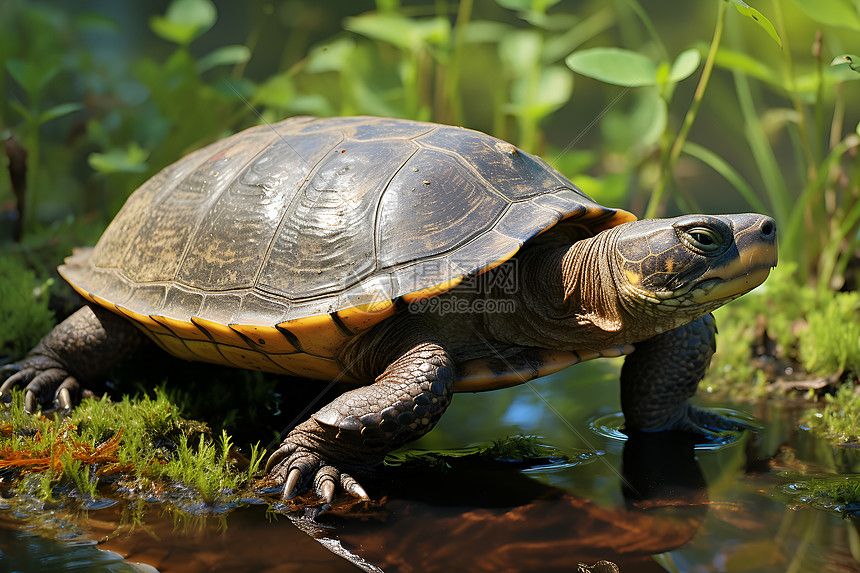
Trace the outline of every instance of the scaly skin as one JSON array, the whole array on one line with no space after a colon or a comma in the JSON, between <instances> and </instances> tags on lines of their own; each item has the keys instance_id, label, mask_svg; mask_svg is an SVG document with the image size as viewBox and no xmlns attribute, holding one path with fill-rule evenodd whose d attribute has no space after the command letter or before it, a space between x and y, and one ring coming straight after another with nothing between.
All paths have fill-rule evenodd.
<instances>
[{"instance_id":1,"label":"scaly skin","mask_svg":"<svg viewBox=\"0 0 860 573\"><path fill-rule=\"evenodd\" d=\"M378 464L388 452L425 434L433 428L450 403L454 387L454 363L448 352L418 316L404 313L373 328L343 350L341 361L360 379L375 379L375 383L344 393L289 433L279 449L269 458L266 471L277 486L284 485L283 498L288 499L314 476L314 489L326 503L331 501L337 483L356 498L367 499L367 494L348 472Z\"/></svg>"},{"instance_id":2,"label":"scaly skin","mask_svg":"<svg viewBox=\"0 0 860 573\"><path fill-rule=\"evenodd\" d=\"M704 376L716 347L716 325L713 315L708 314L689 323L636 345L636 351L626 358L621 375L621 401L627 429L647 431L678 430L709 435L708 427L718 430L743 430L751 427L692 406L686 401L695 394L699 383Z\"/></svg>"},{"instance_id":3,"label":"scaly skin","mask_svg":"<svg viewBox=\"0 0 860 573\"><path fill-rule=\"evenodd\" d=\"M47 334L28 354L22 361L0 368L0 380L6 379L0 388L0 398L6 397L13 388L25 388L25 409L32 413L40 406L54 401L58 407L69 409L86 395L91 384L103 382L114 365L146 341L144 335L127 320L99 306L89 305L81 308Z\"/></svg>"}]
</instances>

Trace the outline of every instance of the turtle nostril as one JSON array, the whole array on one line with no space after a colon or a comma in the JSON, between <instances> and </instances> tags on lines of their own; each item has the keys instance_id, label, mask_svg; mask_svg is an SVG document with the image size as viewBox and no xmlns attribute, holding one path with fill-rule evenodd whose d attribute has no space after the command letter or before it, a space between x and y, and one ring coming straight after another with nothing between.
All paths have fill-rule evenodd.
<instances>
[{"instance_id":1,"label":"turtle nostril","mask_svg":"<svg viewBox=\"0 0 860 573\"><path fill-rule=\"evenodd\" d=\"M774 235L775 231L775 223L771 220L766 220L761 226L760 230L762 237L768 238Z\"/></svg>"}]
</instances>

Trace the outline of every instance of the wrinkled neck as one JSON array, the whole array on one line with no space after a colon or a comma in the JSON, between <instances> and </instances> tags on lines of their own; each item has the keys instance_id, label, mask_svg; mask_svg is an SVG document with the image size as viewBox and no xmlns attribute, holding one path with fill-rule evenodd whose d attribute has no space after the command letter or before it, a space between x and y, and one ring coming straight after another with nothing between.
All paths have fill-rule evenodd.
<instances>
[{"instance_id":1,"label":"wrinkled neck","mask_svg":"<svg viewBox=\"0 0 860 573\"><path fill-rule=\"evenodd\" d=\"M620 293L615 278L613 265L615 261L612 255L615 251L614 243L616 233L609 229L588 239L576 242L567 249L563 257L561 271L564 288L564 303L568 317L575 317L576 323L580 326L611 334L621 331L623 324L623 309L619 300Z\"/></svg>"},{"instance_id":2,"label":"wrinkled neck","mask_svg":"<svg viewBox=\"0 0 860 573\"><path fill-rule=\"evenodd\" d=\"M524 250L518 258L519 289L515 295L517 306L517 320L501 316L487 316L486 328L495 339L509 344L566 350L589 348L602 349L615 344L622 327L621 311L612 268L613 234L610 230L565 246L544 246Z\"/></svg>"}]
</instances>

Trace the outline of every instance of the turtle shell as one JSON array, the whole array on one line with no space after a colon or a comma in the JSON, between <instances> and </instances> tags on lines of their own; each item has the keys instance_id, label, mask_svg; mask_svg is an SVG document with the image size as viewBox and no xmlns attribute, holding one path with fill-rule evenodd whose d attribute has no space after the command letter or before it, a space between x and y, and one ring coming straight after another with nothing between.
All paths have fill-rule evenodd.
<instances>
[{"instance_id":1,"label":"turtle shell","mask_svg":"<svg viewBox=\"0 0 860 573\"><path fill-rule=\"evenodd\" d=\"M63 277L87 299L130 318L166 351L183 358L325 379L349 379L335 358L348 338L393 315L402 301L407 303L447 291L466 278L483 272L511 258L526 241L562 220L573 221L595 231L635 219L631 214L598 205L544 161L498 139L469 129L412 121L366 117L320 119L299 116L276 124L254 127L200 149L159 172L133 193L93 249L78 249L59 269Z\"/></svg>"}]
</instances>

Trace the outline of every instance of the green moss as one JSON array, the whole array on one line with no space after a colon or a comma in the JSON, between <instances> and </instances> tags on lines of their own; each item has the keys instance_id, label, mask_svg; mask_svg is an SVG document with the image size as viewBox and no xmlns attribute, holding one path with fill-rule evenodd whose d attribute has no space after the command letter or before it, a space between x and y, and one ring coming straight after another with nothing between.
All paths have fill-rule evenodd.
<instances>
[{"instance_id":1,"label":"green moss","mask_svg":"<svg viewBox=\"0 0 860 573\"><path fill-rule=\"evenodd\" d=\"M113 402L108 398L84 400L68 417L52 419L24 414L22 392L14 392L11 404L0 412L0 468L12 471L21 487L31 487L33 480L20 478L35 473L39 474L39 496L50 499L55 486L72 487L86 495L94 496L103 485L115 482L130 492L137 492L161 498L170 490L181 490L184 497L212 503L248 484L258 473L263 451L256 445L251 448L249 463L243 465L233 449L231 438L224 432L215 442L204 424L184 419L179 408L167 398L163 391L157 390L154 397L123 398L120 402Z\"/></svg>"},{"instance_id":2,"label":"green moss","mask_svg":"<svg viewBox=\"0 0 860 573\"><path fill-rule=\"evenodd\" d=\"M829 292L813 301L817 304L807 314L807 328L800 331L798 337L799 354L806 369L816 374L827 375L848 370L855 374L860 373L860 297L860 293L853 291L833 293Z\"/></svg>"},{"instance_id":3,"label":"green moss","mask_svg":"<svg viewBox=\"0 0 860 573\"><path fill-rule=\"evenodd\" d=\"M837 511L844 516L857 517L860 513L860 475L835 475L831 476L817 476L813 477L801 476L799 480L782 486L781 491L789 496L792 503L800 502L822 510Z\"/></svg>"},{"instance_id":4,"label":"green moss","mask_svg":"<svg viewBox=\"0 0 860 573\"><path fill-rule=\"evenodd\" d=\"M245 471L236 471L237 461L231 454L233 448L231 441L225 430L216 444L201 434L195 443L190 443L187 435L181 435L179 443L171 459L164 464L155 467L157 475L194 488L207 503L212 503L225 494L231 494L255 475L262 459L261 452L256 445L252 447L250 464Z\"/></svg>"},{"instance_id":5,"label":"green moss","mask_svg":"<svg viewBox=\"0 0 860 573\"><path fill-rule=\"evenodd\" d=\"M39 281L34 273L16 256L4 254L0 256L0 323L0 355L20 356L38 342L54 325L53 313L48 309L47 290L52 281Z\"/></svg>"},{"instance_id":6,"label":"green moss","mask_svg":"<svg viewBox=\"0 0 860 573\"><path fill-rule=\"evenodd\" d=\"M860 441L860 395L855 384L843 384L834 395L824 395L825 405L821 410L809 411L804 415L802 423L815 433L823 437L840 443Z\"/></svg>"},{"instance_id":7,"label":"green moss","mask_svg":"<svg viewBox=\"0 0 860 573\"><path fill-rule=\"evenodd\" d=\"M717 350L704 384L709 392L735 399L754 399L768 394L768 385L778 375L806 373L813 376L855 379L860 370L860 292L836 292L799 285L792 265L785 265L775 270L763 286L715 312L719 331Z\"/></svg>"}]
</instances>

